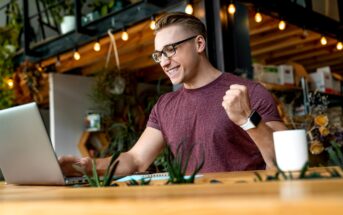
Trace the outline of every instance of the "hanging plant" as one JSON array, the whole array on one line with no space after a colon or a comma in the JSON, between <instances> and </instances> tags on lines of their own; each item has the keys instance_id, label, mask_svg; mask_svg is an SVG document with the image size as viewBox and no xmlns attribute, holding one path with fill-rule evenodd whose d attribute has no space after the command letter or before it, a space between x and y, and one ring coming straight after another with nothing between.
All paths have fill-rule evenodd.
<instances>
[{"instance_id":1,"label":"hanging plant","mask_svg":"<svg viewBox=\"0 0 343 215\"><path fill-rule=\"evenodd\" d=\"M95 109L100 112L102 119L102 128L109 140L110 145L105 151L101 153L100 157L104 157L118 151L126 151L130 149L137 140L144 127L145 121L145 115L143 109L138 105L138 101L136 93L136 86L137 88L136 80L126 72L125 73L121 70L118 52L113 34L112 34L110 29L108 32L111 41L107 56L106 62L103 69L97 74L94 87L90 96L96 106ZM115 68L109 68L109 63L113 54L116 63ZM130 85L125 84L130 82Z\"/></svg>"}]
</instances>

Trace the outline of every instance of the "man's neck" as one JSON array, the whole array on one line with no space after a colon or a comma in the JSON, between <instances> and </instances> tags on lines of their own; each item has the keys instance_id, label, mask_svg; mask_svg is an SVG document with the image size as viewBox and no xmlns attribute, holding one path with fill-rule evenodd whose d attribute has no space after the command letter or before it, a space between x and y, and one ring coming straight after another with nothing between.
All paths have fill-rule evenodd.
<instances>
[{"instance_id":1,"label":"man's neck","mask_svg":"<svg viewBox=\"0 0 343 215\"><path fill-rule=\"evenodd\" d=\"M206 57L206 59L202 61L201 60L197 68L195 68L197 71L196 75L190 82L186 82L183 84L186 89L196 89L204 86L210 83L220 76L221 72L212 66Z\"/></svg>"}]
</instances>

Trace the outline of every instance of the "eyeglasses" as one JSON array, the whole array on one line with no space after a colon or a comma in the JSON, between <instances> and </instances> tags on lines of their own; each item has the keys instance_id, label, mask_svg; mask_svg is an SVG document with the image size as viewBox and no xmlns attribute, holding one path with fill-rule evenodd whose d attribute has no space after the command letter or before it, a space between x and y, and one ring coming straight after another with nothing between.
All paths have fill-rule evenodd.
<instances>
[{"instance_id":1,"label":"eyeglasses","mask_svg":"<svg viewBox=\"0 0 343 215\"><path fill-rule=\"evenodd\" d=\"M169 58L175 55L176 51L176 47L181 44L192 39L196 38L198 36L196 35L174 43L164 46L162 50L160 51L154 51L152 55L153 60L157 63L160 63L162 58L162 54L167 58Z\"/></svg>"}]
</instances>

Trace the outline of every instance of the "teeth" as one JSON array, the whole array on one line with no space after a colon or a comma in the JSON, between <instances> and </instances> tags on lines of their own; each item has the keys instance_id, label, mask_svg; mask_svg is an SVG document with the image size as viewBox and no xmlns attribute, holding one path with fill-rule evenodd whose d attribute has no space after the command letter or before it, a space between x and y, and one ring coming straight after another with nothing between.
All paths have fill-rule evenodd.
<instances>
[{"instance_id":1,"label":"teeth","mask_svg":"<svg viewBox=\"0 0 343 215\"><path fill-rule=\"evenodd\" d=\"M177 68L173 68L173 69L168 70L168 74L172 76L177 72Z\"/></svg>"}]
</instances>

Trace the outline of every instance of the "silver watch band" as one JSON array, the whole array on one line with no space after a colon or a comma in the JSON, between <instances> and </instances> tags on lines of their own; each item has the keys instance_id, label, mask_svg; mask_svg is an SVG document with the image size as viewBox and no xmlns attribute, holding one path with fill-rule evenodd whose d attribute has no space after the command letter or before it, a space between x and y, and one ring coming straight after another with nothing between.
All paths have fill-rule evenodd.
<instances>
[{"instance_id":1,"label":"silver watch band","mask_svg":"<svg viewBox=\"0 0 343 215\"><path fill-rule=\"evenodd\" d=\"M249 117L247 120L247 123L246 121L243 125L239 126L244 130L247 131L248 130L256 127L251 121Z\"/></svg>"}]
</instances>

